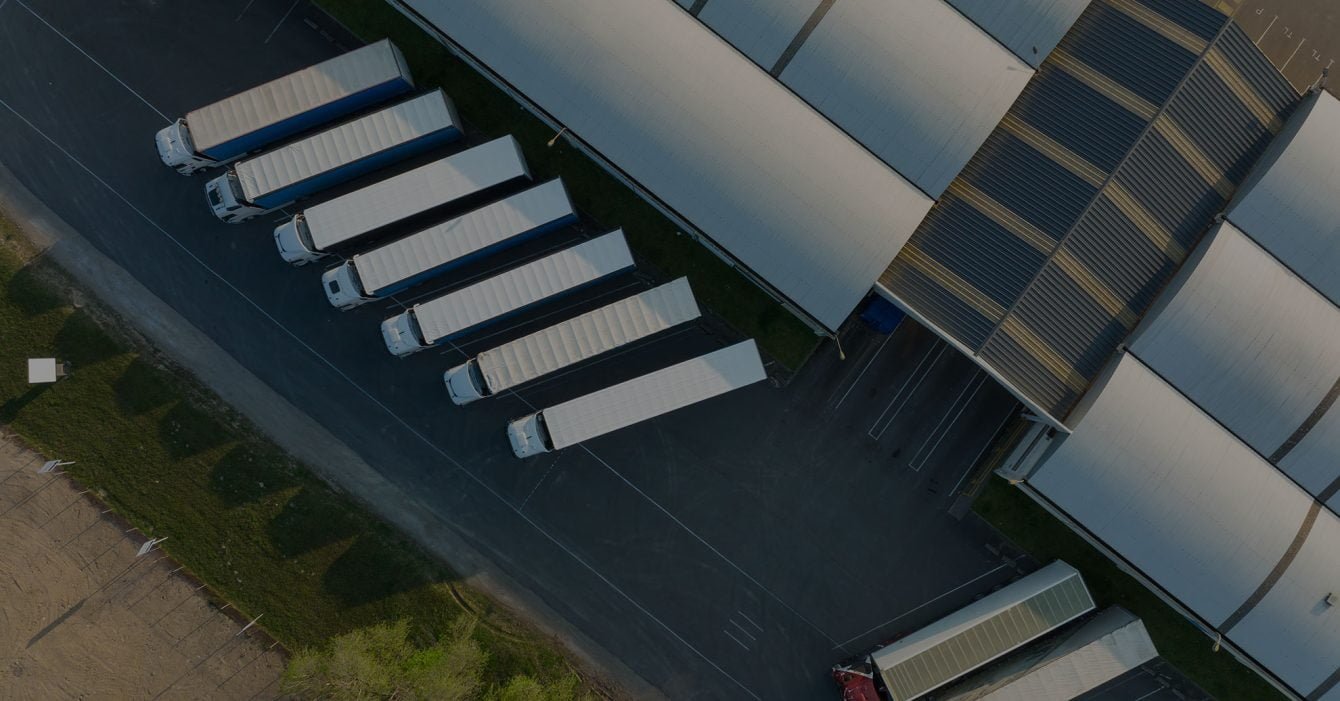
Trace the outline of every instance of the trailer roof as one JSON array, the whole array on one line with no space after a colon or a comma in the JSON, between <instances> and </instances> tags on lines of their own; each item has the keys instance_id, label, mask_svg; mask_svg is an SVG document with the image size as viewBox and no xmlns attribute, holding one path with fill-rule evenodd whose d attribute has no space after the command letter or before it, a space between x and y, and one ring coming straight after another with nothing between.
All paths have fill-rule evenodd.
<instances>
[{"instance_id":1,"label":"trailer roof","mask_svg":"<svg viewBox=\"0 0 1340 701\"><path fill-rule=\"evenodd\" d=\"M478 367L493 391L514 387L560 368L595 356L617 347L699 317L700 313L687 278L679 279L601 307L481 353L477 357Z\"/></svg>"},{"instance_id":2,"label":"trailer roof","mask_svg":"<svg viewBox=\"0 0 1340 701\"><path fill-rule=\"evenodd\" d=\"M251 201L329 171L339 166L354 162L389 148L449 129L461 130L454 109L441 89L399 103L309 136L258 156L238 162L234 167L244 192Z\"/></svg>"},{"instance_id":3,"label":"trailer roof","mask_svg":"<svg viewBox=\"0 0 1340 701\"><path fill-rule=\"evenodd\" d=\"M477 254L518 235L575 219L576 214L560 179L555 179L389 243L355 255L352 259L365 291L371 293L447 263Z\"/></svg>"},{"instance_id":4,"label":"trailer roof","mask_svg":"<svg viewBox=\"0 0 1340 701\"><path fill-rule=\"evenodd\" d=\"M555 449L562 449L621 427L657 416L765 379L766 375L754 341L751 339L544 409L544 420Z\"/></svg>"},{"instance_id":5,"label":"trailer roof","mask_svg":"<svg viewBox=\"0 0 1340 701\"><path fill-rule=\"evenodd\" d=\"M386 38L189 112L186 118L195 147L202 152L253 131L259 125L275 124L312 109L385 82L402 80L412 84L412 79L395 46Z\"/></svg>"},{"instance_id":6,"label":"trailer roof","mask_svg":"<svg viewBox=\"0 0 1340 701\"><path fill-rule=\"evenodd\" d=\"M385 179L306 209L304 213L315 246L319 251L346 240L509 181L530 176L517 142L509 135Z\"/></svg>"},{"instance_id":7,"label":"trailer roof","mask_svg":"<svg viewBox=\"0 0 1340 701\"><path fill-rule=\"evenodd\" d=\"M514 312L559 293L570 290L633 267L634 262L620 229L586 242L549 255L432 300L415 305L412 309L425 339L432 343L467 330L489 320Z\"/></svg>"},{"instance_id":8,"label":"trailer roof","mask_svg":"<svg viewBox=\"0 0 1340 701\"><path fill-rule=\"evenodd\" d=\"M406 4L564 126L685 222L700 230L817 322L833 330L854 309L933 203L928 197L683 10L667 0L623 0L615 2L534 2L530 0L408 0Z\"/></svg>"}]
</instances>

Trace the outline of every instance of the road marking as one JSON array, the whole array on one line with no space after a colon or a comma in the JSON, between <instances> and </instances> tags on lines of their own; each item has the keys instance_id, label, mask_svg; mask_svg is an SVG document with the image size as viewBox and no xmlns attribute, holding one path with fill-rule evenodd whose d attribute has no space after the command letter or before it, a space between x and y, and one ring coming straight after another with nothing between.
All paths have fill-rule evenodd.
<instances>
[{"instance_id":1,"label":"road marking","mask_svg":"<svg viewBox=\"0 0 1340 701\"><path fill-rule=\"evenodd\" d=\"M1007 564L1001 564L984 573L917 606L897 616L871 628L843 642L841 646L851 643L862 637L887 626L915 612L980 580L1005 568Z\"/></svg>"},{"instance_id":2,"label":"road marking","mask_svg":"<svg viewBox=\"0 0 1340 701\"><path fill-rule=\"evenodd\" d=\"M1278 19L1278 15L1275 15L1270 22L1266 28L1261 34L1256 41L1255 44L1259 47L1260 43Z\"/></svg>"},{"instance_id":3,"label":"road marking","mask_svg":"<svg viewBox=\"0 0 1340 701\"><path fill-rule=\"evenodd\" d=\"M918 472L938 447L981 388L985 383L987 375L979 370L974 372L967 384L955 399L909 462L909 467ZM976 386L954 415L949 424L940 432L940 427L949 414L963 397L963 395L975 381ZM919 464L913 464L926 446L938 431L940 436Z\"/></svg>"},{"instance_id":4,"label":"road marking","mask_svg":"<svg viewBox=\"0 0 1340 701\"><path fill-rule=\"evenodd\" d=\"M751 697L760 701L760 697L733 675L729 674L713 660L682 636L575 551L522 512L489 484L428 438L350 377L331 361L295 334L254 300L208 264L86 165L0 97L0 105L64 155L148 224L179 248L206 271L230 289L283 333L322 363L427 447L452 465L453 469L462 473L552 544L589 572L672 637Z\"/></svg>"},{"instance_id":5,"label":"road marking","mask_svg":"<svg viewBox=\"0 0 1340 701\"><path fill-rule=\"evenodd\" d=\"M174 121L159 110L146 99L78 45L48 22L21 0L13 0L72 47L78 51L119 84L157 114L166 122L170 124Z\"/></svg>"},{"instance_id":6,"label":"road marking","mask_svg":"<svg viewBox=\"0 0 1340 701\"><path fill-rule=\"evenodd\" d=\"M255 0L249 0L245 6L243 7L241 11L237 16L234 21L236 22L240 20L245 14L250 7L254 4Z\"/></svg>"},{"instance_id":7,"label":"road marking","mask_svg":"<svg viewBox=\"0 0 1340 701\"><path fill-rule=\"evenodd\" d=\"M1307 39L1303 37L1300 41L1298 45L1293 52L1289 57L1279 69L1280 73L1283 73L1288 64L1289 64L1297 53L1301 48Z\"/></svg>"},{"instance_id":8,"label":"road marking","mask_svg":"<svg viewBox=\"0 0 1340 701\"><path fill-rule=\"evenodd\" d=\"M296 0L286 13L281 18L263 42L263 44L268 44L275 34L297 6L303 1L301 0Z\"/></svg>"},{"instance_id":9,"label":"road marking","mask_svg":"<svg viewBox=\"0 0 1340 701\"><path fill-rule=\"evenodd\" d=\"M729 638L746 651L750 650L749 646L742 642L737 638L727 629L723 629L722 632Z\"/></svg>"},{"instance_id":10,"label":"road marking","mask_svg":"<svg viewBox=\"0 0 1340 701\"><path fill-rule=\"evenodd\" d=\"M921 369L925 359L914 369L913 375L908 377L890 402L882 412L867 433L872 438L878 441L893 423L897 417L906 406L916 391L928 376L943 354L948 345L938 341L932 348L933 351L938 346L939 351L929 365L925 365L925 371L917 375L917 371ZM918 380L911 388L885 423L884 417L898 400L914 377ZM875 432L882 422L883 428Z\"/></svg>"},{"instance_id":11,"label":"road marking","mask_svg":"<svg viewBox=\"0 0 1340 701\"><path fill-rule=\"evenodd\" d=\"M950 491L950 494L956 494L959 487L972 471L983 455L993 444L996 436L1004 426L1015 414L1016 406L1012 406L1010 410L994 431L990 433L983 447L970 463L958 481Z\"/></svg>"},{"instance_id":12,"label":"road marking","mask_svg":"<svg viewBox=\"0 0 1340 701\"><path fill-rule=\"evenodd\" d=\"M743 619L760 632L763 632L764 629L755 622L745 614L741 611L737 610L737 614Z\"/></svg>"},{"instance_id":13,"label":"road marking","mask_svg":"<svg viewBox=\"0 0 1340 701\"><path fill-rule=\"evenodd\" d=\"M518 508L518 511L524 510L525 506L554 469L554 467L561 461L562 453L559 453L528 494Z\"/></svg>"},{"instance_id":14,"label":"road marking","mask_svg":"<svg viewBox=\"0 0 1340 701\"><path fill-rule=\"evenodd\" d=\"M848 387L846 391L833 407L834 412L838 409L849 395L868 369L879 355L892 337L891 332L878 347L875 352Z\"/></svg>"},{"instance_id":15,"label":"road marking","mask_svg":"<svg viewBox=\"0 0 1340 701\"><path fill-rule=\"evenodd\" d=\"M733 619L728 619L728 622L736 627L742 634L746 636L752 641L756 641L757 639L755 635L751 633L747 630L740 624Z\"/></svg>"}]
</instances>

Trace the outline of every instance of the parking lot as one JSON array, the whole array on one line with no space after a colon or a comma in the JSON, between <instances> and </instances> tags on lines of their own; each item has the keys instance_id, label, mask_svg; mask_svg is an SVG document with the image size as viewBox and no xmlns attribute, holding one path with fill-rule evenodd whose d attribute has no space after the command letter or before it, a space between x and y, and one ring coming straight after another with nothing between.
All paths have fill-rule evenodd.
<instances>
[{"instance_id":1,"label":"parking lot","mask_svg":"<svg viewBox=\"0 0 1340 701\"><path fill-rule=\"evenodd\" d=\"M0 0L0 159L29 191L266 383L338 436L390 480L418 498L508 574L671 698L822 698L828 665L894 633L927 623L1015 576L979 523L948 514L967 473L1016 404L970 362L910 320L886 338L853 323L843 330L844 362L829 344L784 388L763 382L693 408L562 451L521 462L512 456L502 430L508 418L736 341L710 318L510 394L462 408L451 405L440 382L441 372L477 351L655 283L648 271L622 277L451 346L398 360L387 354L376 328L381 319L414 300L621 223L589 223L396 298L341 314L328 305L318 283L323 265L294 270L279 259L269 233L278 216L232 226L219 223L204 204L203 177L185 178L161 165L151 143L154 131L186 110L335 54L344 39L301 0L101 4L92 0Z\"/></svg>"},{"instance_id":2,"label":"parking lot","mask_svg":"<svg viewBox=\"0 0 1340 701\"><path fill-rule=\"evenodd\" d=\"M1233 16L1262 51L1297 89L1302 90L1314 83L1325 69L1334 69L1336 59L1340 57L1340 7L1331 0L1243 0ZM1328 88L1334 95L1339 86L1333 78L1328 83Z\"/></svg>"}]
</instances>

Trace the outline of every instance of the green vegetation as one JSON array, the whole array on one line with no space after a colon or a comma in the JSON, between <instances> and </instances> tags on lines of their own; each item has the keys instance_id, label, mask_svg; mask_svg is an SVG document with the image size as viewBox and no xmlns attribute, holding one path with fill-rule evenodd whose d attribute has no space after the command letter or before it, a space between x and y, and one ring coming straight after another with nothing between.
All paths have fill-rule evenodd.
<instances>
[{"instance_id":1,"label":"green vegetation","mask_svg":"<svg viewBox=\"0 0 1340 701\"><path fill-rule=\"evenodd\" d=\"M416 646L428 649L469 622L471 642L481 651L479 678L482 689L500 691L531 679L576 685L573 668L550 642L481 595L352 500L329 489L191 379L169 368L117 331L123 326L91 302L72 307L68 279L47 263L26 262L15 225L0 218L0 420L42 453L77 462L66 469L144 533L170 537L163 545L170 555L249 618L262 614L261 626L292 651L322 645L331 637L381 623L407 620L406 631ZM72 375L53 385L27 386L25 358L53 356L72 363Z\"/></svg>"},{"instance_id":2,"label":"green vegetation","mask_svg":"<svg viewBox=\"0 0 1340 701\"><path fill-rule=\"evenodd\" d=\"M974 504L974 510L1016 544L1044 563L1059 558L1078 568L1100 608L1118 604L1141 618L1158 650L1166 660L1215 698L1224 701L1257 701L1283 697L1277 690L1225 652L1214 653L1212 640L1136 580L1122 571L1100 552L1033 501L1021 490L1010 486L1002 480L992 478Z\"/></svg>"},{"instance_id":3,"label":"green vegetation","mask_svg":"<svg viewBox=\"0 0 1340 701\"><path fill-rule=\"evenodd\" d=\"M622 227L639 258L669 277L688 276L699 299L743 333L756 338L762 350L787 367L797 370L814 350L819 340L812 331L740 274L687 236L679 235L674 224L581 153L560 140L552 147L546 147L554 132L385 2L362 0L317 0L317 4L368 42L390 37L402 50L420 88L443 87L475 132L490 137L512 134L517 138L537 179L562 177L577 207L608 228Z\"/></svg>"}]
</instances>

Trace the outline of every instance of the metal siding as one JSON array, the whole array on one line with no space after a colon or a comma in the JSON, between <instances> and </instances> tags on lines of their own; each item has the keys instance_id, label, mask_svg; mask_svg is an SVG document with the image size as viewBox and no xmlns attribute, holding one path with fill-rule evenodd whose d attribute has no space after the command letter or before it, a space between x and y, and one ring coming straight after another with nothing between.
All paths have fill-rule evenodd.
<instances>
[{"instance_id":1,"label":"metal siding","mask_svg":"<svg viewBox=\"0 0 1340 701\"><path fill-rule=\"evenodd\" d=\"M264 129L272 140L282 138L306 127L306 122L291 121L325 105L342 103L351 111L368 102L348 101L366 90L377 96L383 96L385 85L394 84L396 93L412 89L412 79L397 59L398 49L387 40L382 40L247 90L188 113L186 119L195 148L203 154L225 147L216 158L227 158L246 151L230 147L227 143ZM290 130L275 129L286 123L294 124Z\"/></svg>"},{"instance_id":2,"label":"metal siding","mask_svg":"<svg viewBox=\"0 0 1340 701\"><path fill-rule=\"evenodd\" d=\"M1049 262L1020 298L1011 314L1029 328L1068 364L1084 377L1090 379L1097 375L1130 329L1117 322L1112 315L1053 262ZM1053 323L1057 317L1065 319L1065 324Z\"/></svg>"},{"instance_id":3,"label":"metal siding","mask_svg":"<svg viewBox=\"0 0 1340 701\"><path fill-rule=\"evenodd\" d=\"M1034 351L1021 345L1019 341L1007 334L996 333L982 346L979 354L981 361L1000 372L1011 383L1038 405L1055 411L1062 416L1080 397L1079 391L1071 388L1053 374Z\"/></svg>"},{"instance_id":4,"label":"metal siding","mask_svg":"<svg viewBox=\"0 0 1340 701\"><path fill-rule=\"evenodd\" d=\"M1013 136L998 130L984 149L974 159L964 175L964 180L1054 238L1060 239L1080 215L1096 193L1095 188L1056 162L1051 160Z\"/></svg>"},{"instance_id":5,"label":"metal siding","mask_svg":"<svg viewBox=\"0 0 1340 701\"><path fill-rule=\"evenodd\" d=\"M1153 245L1148 238L1104 196L1095 201L1090 214L1079 221L1067 240L1067 250L1086 267L1111 291L1126 302L1131 310L1139 314L1148 308L1176 269L1176 263L1170 260L1164 252Z\"/></svg>"},{"instance_id":6,"label":"metal siding","mask_svg":"<svg viewBox=\"0 0 1340 701\"><path fill-rule=\"evenodd\" d=\"M1031 486L1198 615L1217 625L1249 597L1287 550L1313 500L1131 356L1123 355L1104 384L1093 389L1096 397L1079 424L1029 480Z\"/></svg>"},{"instance_id":7,"label":"metal siding","mask_svg":"<svg viewBox=\"0 0 1340 701\"><path fill-rule=\"evenodd\" d=\"M767 377L754 343L751 339L542 410L555 449L562 449L632 424L658 416L760 381Z\"/></svg>"},{"instance_id":8,"label":"metal siding","mask_svg":"<svg viewBox=\"0 0 1340 701\"><path fill-rule=\"evenodd\" d=\"M1204 156L1216 166L1233 185L1240 185L1271 139L1271 133L1254 118L1252 112L1237 99L1209 65L1201 63L1190 75L1184 88L1168 106L1167 116L1175 122Z\"/></svg>"},{"instance_id":9,"label":"metal siding","mask_svg":"<svg viewBox=\"0 0 1340 701\"><path fill-rule=\"evenodd\" d=\"M391 106L238 163L233 167L248 201L259 203L268 196L305 181L401 145L439 133L451 131L460 136L460 127L455 121L446 96L439 90Z\"/></svg>"},{"instance_id":10,"label":"metal siding","mask_svg":"<svg viewBox=\"0 0 1340 701\"><path fill-rule=\"evenodd\" d=\"M996 0L946 0L953 6L1011 50L1016 55L1036 68L1050 53L1089 3L1089 0L1015 0L1011 2Z\"/></svg>"},{"instance_id":11,"label":"metal siding","mask_svg":"<svg viewBox=\"0 0 1340 701\"><path fill-rule=\"evenodd\" d=\"M935 325L967 348L978 349L986 340L995 324L996 319L986 317L978 310L939 284L925 273L908 263L905 257L900 256L881 277L879 283L896 294L903 302L934 321Z\"/></svg>"},{"instance_id":12,"label":"metal siding","mask_svg":"<svg viewBox=\"0 0 1340 701\"><path fill-rule=\"evenodd\" d=\"M1180 27L1189 31L1206 40L1213 39L1224 22L1224 15L1202 0L1133 0L1170 20Z\"/></svg>"},{"instance_id":13,"label":"metal siding","mask_svg":"<svg viewBox=\"0 0 1340 701\"><path fill-rule=\"evenodd\" d=\"M766 70L771 68L822 0L710 0L698 14L697 18Z\"/></svg>"},{"instance_id":14,"label":"metal siding","mask_svg":"<svg viewBox=\"0 0 1340 701\"><path fill-rule=\"evenodd\" d=\"M1232 67L1254 88L1257 95L1272 109L1283 116L1289 114L1298 102L1299 94L1257 47L1235 20L1223 33L1216 45Z\"/></svg>"},{"instance_id":15,"label":"metal siding","mask_svg":"<svg viewBox=\"0 0 1340 701\"><path fill-rule=\"evenodd\" d=\"M1224 199L1205 183L1169 143L1158 133L1150 131L1135 148L1115 178L1171 236L1185 250L1190 250L1209 226L1214 215L1223 208Z\"/></svg>"},{"instance_id":16,"label":"metal siding","mask_svg":"<svg viewBox=\"0 0 1340 701\"><path fill-rule=\"evenodd\" d=\"M539 230L549 230L561 224L576 221L576 214L560 180L553 180L398 240L356 255L352 259L365 292L379 297L384 289L432 271L458 265L483 252L495 252L506 246L518 243Z\"/></svg>"},{"instance_id":17,"label":"metal siding","mask_svg":"<svg viewBox=\"0 0 1340 701\"><path fill-rule=\"evenodd\" d=\"M1064 42L1063 47L1067 52L1156 106L1165 102L1198 57L1103 2L1094 2L1075 26L1075 35Z\"/></svg>"},{"instance_id":18,"label":"metal siding","mask_svg":"<svg viewBox=\"0 0 1340 701\"><path fill-rule=\"evenodd\" d=\"M699 317L700 312L686 277L604 306L478 354L476 363L491 392L496 393L513 388L564 368L590 359Z\"/></svg>"},{"instance_id":19,"label":"metal siding","mask_svg":"<svg viewBox=\"0 0 1340 701\"><path fill-rule=\"evenodd\" d=\"M526 177L528 172L515 140L509 135L377 182L306 209L304 214L316 249L323 251L370 232L427 211L477 194L499 185Z\"/></svg>"},{"instance_id":20,"label":"metal siding","mask_svg":"<svg viewBox=\"0 0 1340 701\"><path fill-rule=\"evenodd\" d=\"M1069 74L1050 65L1044 65L1038 79L1032 81L1012 108L1011 113L1108 173L1114 170L1144 129L1145 121Z\"/></svg>"},{"instance_id":21,"label":"metal siding","mask_svg":"<svg viewBox=\"0 0 1340 701\"><path fill-rule=\"evenodd\" d=\"M1045 261L1045 255L957 197L947 196L938 204L935 220L928 219L936 234L918 240L924 251L963 279L975 281L977 289L1004 307L1010 305L1024 290L1036 269Z\"/></svg>"},{"instance_id":22,"label":"metal siding","mask_svg":"<svg viewBox=\"0 0 1340 701\"><path fill-rule=\"evenodd\" d=\"M781 81L933 198L939 196L985 140L1031 77L1033 70L940 0L905 0L896 4L880 0L845 0L835 3L779 77Z\"/></svg>"},{"instance_id":23,"label":"metal siding","mask_svg":"<svg viewBox=\"0 0 1340 701\"><path fill-rule=\"evenodd\" d=\"M600 237L530 262L432 300L414 305L412 309L425 339L430 345L455 337L486 323L518 312L546 300L632 268L633 262L621 231L615 231Z\"/></svg>"},{"instance_id":24,"label":"metal siding","mask_svg":"<svg viewBox=\"0 0 1340 701\"><path fill-rule=\"evenodd\" d=\"M683 10L665 0L602 0L536 3L529 0L406 0L406 4L618 169L827 328L836 328L862 299L932 205L931 200Z\"/></svg>"}]
</instances>

